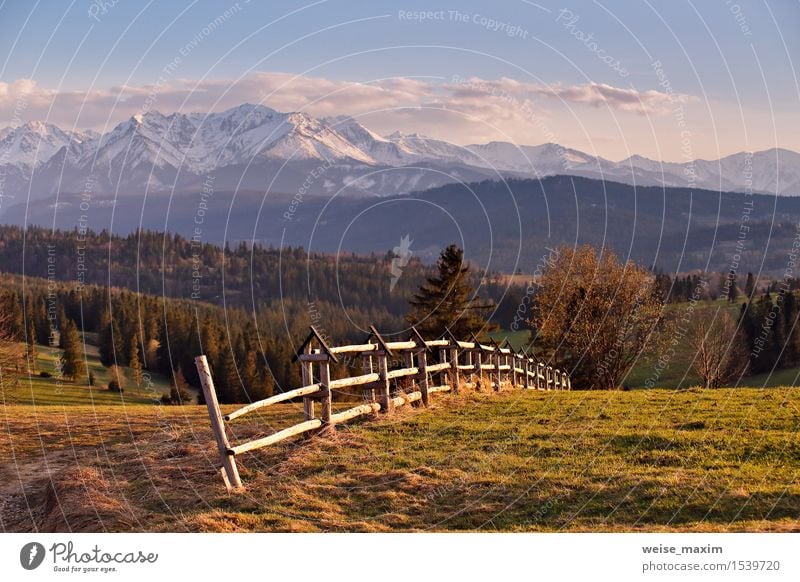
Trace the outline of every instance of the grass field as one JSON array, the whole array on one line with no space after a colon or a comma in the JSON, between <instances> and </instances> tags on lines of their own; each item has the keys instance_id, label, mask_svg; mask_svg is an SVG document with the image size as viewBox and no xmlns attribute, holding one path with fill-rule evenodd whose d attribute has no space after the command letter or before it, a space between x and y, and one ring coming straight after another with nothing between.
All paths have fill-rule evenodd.
<instances>
[{"instance_id":1,"label":"grass field","mask_svg":"<svg viewBox=\"0 0 800 582\"><path fill-rule=\"evenodd\" d=\"M92 372L95 378L95 386L89 386L87 374L74 382L59 378L57 361L61 353L60 349L37 345L36 367L32 374L24 373L14 374L14 379L7 379L4 388L0 388L0 401L10 404L57 405L151 404L158 400L162 394L169 394L170 381L167 377L146 371L143 382L137 386L133 381L129 368L121 367L126 379L124 393L111 392L106 389L110 380L109 369L104 367L100 361L97 347L87 342L83 343L88 370ZM40 377L41 372L49 373L51 377Z\"/></svg>"},{"instance_id":2,"label":"grass field","mask_svg":"<svg viewBox=\"0 0 800 582\"><path fill-rule=\"evenodd\" d=\"M393 417L372 419L342 427L331 437L300 438L238 457L246 491L234 496L224 492L205 406L6 406L2 408L0 518L3 531L496 531L800 531L800 390L780 388L670 391L557 392L513 391L491 394L463 390L460 395L437 397L431 409L400 409ZM289 404L232 423L236 440L263 435L299 421L302 406Z\"/></svg>"}]
</instances>

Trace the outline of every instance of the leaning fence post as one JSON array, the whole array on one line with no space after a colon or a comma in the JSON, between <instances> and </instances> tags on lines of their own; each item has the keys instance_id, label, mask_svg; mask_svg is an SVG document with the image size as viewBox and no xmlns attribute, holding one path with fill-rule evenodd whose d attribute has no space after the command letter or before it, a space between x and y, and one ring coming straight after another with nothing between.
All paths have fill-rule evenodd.
<instances>
[{"instance_id":1,"label":"leaning fence post","mask_svg":"<svg viewBox=\"0 0 800 582\"><path fill-rule=\"evenodd\" d=\"M221 472L226 486L229 491L241 488L242 484L236 464L234 456L227 453L230 448L223 421L206 356L200 355L194 359L199 376L211 423L212 428L222 462Z\"/></svg>"}]
</instances>

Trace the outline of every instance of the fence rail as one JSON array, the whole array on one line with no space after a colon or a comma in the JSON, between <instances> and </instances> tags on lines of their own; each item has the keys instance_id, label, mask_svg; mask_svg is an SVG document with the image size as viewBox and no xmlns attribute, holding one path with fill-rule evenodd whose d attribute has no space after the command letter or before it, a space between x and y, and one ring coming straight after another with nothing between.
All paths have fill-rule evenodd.
<instances>
[{"instance_id":1,"label":"fence rail","mask_svg":"<svg viewBox=\"0 0 800 582\"><path fill-rule=\"evenodd\" d=\"M425 341L415 329L408 341L385 342L375 329L363 344L329 347L313 325L310 334L300 347L293 360L300 363L303 386L247 405L225 415L220 410L206 356L200 355L195 360L221 461L221 474L228 490L240 489L242 485L235 457L310 431L324 432L338 424L366 415L392 412L395 408L418 401L428 407L431 394L450 391L457 394L461 377L468 385L481 385L488 373L490 385L498 392L504 379L514 387L543 390L571 390L571 380L566 372L537 361L526 353L494 342L483 344L473 337L468 341L461 341L451 336ZM271 405L303 397L304 421L267 436L232 446L228 438L225 423ZM331 380L330 364L339 362L337 355L356 354L361 358L363 374ZM361 385L364 403L340 412L332 413L333 391ZM402 362L402 366L390 370L390 359ZM438 378L438 385L433 385L433 378Z\"/></svg>"}]
</instances>

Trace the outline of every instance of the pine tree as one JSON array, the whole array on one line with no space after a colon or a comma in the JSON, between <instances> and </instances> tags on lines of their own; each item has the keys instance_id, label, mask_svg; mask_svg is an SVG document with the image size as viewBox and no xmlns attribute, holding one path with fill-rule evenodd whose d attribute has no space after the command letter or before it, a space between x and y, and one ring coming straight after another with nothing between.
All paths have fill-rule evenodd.
<instances>
[{"instance_id":1,"label":"pine tree","mask_svg":"<svg viewBox=\"0 0 800 582\"><path fill-rule=\"evenodd\" d=\"M753 274L750 272L748 272L745 287L745 294L749 301L751 299L755 290L755 282Z\"/></svg>"},{"instance_id":2,"label":"pine tree","mask_svg":"<svg viewBox=\"0 0 800 582\"><path fill-rule=\"evenodd\" d=\"M117 324L109 320L105 315L101 324L100 334L98 339L100 359L105 366L110 366L124 362L124 339Z\"/></svg>"},{"instance_id":3,"label":"pine tree","mask_svg":"<svg viewBox=\"0 0 800 582\"><path fill-rule=\"evenodd\" d=\"M122 393L124 390L124 386L125 378L120 367L116 365L112 365L109 369L109 375L110 379L108 385L108 389L109 391Z\"/></svg>"},{"instance_id":4,"label":"pine tree","mask_svg":"<svg viewBox=\"0 0 800 582\"><path fill-rule=\"evenodd\" d=\"M735 302L738 295L737 277L734 273L730 273L729 278L729 283L727 291L727 300L731 303Z\"/></svg>"},{"instance_id":5,"label":"pine tree","mask_svg":"<svg viewBox=\"0 0 800 582\"><path fill-rule=\"evenodd\" d=\"M406 320L416 327L423 335L440 337L448 328L458 339L466 339L470 334L490 330L486 317L489 311L495 307L489 303L480 303L470 282L469 265L464 263L463 250L455 245L451 245L443 250L437 263L438 275L427 279L427 284L423 285L410 301L411 309Z\"/></svg>"},{"instance_id":6,"label":"pine tree","mask_svg":"<svg viewBox=\"0 0 800 582\"><path fill-rule=\"evenodd\" d=\"M179 366L173 377L172 384L170 391L169 401L171 404L182 405L191 404L193 399L192 394L180 366Z\"/></svg>"},{"instance_id":7,"label":"pine tree","mask_svg":"<svg viewBox=\"0 0 800 582\"><path fill-rule=\"evenodd\" d=\"M138 334L134 334L130 347L128 362L128 364L131 369L132 380L135 382L137 387L140 387L143 377L141 360L139 356L139 338Z\"/></svg>"},{"instance_id":8,"label":"pine tree","mask_svg":"<svg viewBox=\"0 0 800 582\"><path fill-rule=\"evenodd\" d=\"M66 378L74 381L83 375L84 364L82 356L81 341L76 325L72 320L67 320L66 324L61 330L60 338L63 351L61 357L62 375Z\"/></svg>"}]
</instances>

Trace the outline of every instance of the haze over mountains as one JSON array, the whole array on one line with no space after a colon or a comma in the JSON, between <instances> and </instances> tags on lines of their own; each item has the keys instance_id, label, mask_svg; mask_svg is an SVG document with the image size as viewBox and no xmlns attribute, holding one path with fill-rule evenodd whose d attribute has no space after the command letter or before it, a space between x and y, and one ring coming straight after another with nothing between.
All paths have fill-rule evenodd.
<instances>
[{"instance_id":1,"label":"haze over mountains","mask_svg":"<svg viewBox=\"0 0 800 582\"><path fill-rule=\"evenodd\" d=\"M216 189L268 191L291 194L301 189L304 195L387 196L428 189L450 183L517 178L535 178L563 174L648 186L696 187L716 191L736 191L788 195L800 195L800 153L775 148L754 154L740 153L717 160L698 160L690 164L664 163L637 156L616 162L554 144L531 146L500 142L463 146L414 134L397 133L382 137L350 117L315 118L303 113L281 113L263 106L246 104L218 113L163 114L153 111L133 116L102 135L93 132L66 130L47 123L33 122L0 131L0 174L3 178L4 209L15 203L47 198L56 194L85 192L126 195L197 191L211 175Z\"/></svg>"}]
</instances>

